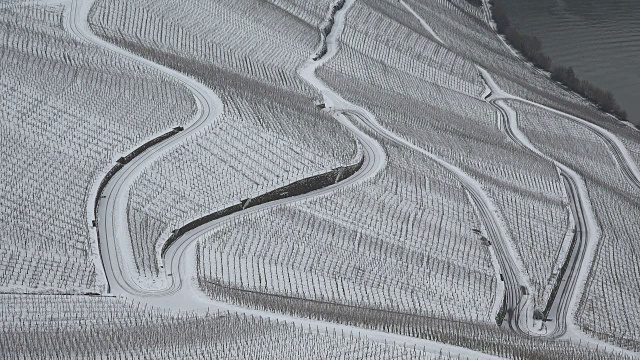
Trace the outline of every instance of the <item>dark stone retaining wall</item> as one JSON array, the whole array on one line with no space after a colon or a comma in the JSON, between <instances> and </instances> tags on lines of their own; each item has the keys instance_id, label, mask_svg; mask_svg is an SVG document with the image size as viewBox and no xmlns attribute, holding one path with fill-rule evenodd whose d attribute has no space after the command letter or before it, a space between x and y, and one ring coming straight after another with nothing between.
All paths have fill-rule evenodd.
<instances>
[{"instance_id":1,"label":"dark stone retaining wall","mask_svg":"<svg viewBox=\"0 0 640 360\"><path fill-rule=\"evenodd\" d=\"M569 265L570 259L571 261L573 251L575 247L577 239L577 234L574 233L568 252L567 256L560 270L556 279L556 282L548 300L545 309L543 313L545 319L546 319L551 308L554 302L563 278Z\"/></svg>"},{"instance_id":2,"label":"dark stone retaining wall","mask_svg":"<svg viewBox=\"0 0 640 360\"><path fill-rule=\"evenodd\" d=\"M100 238L99 229L97 225L97 215L99 203L100 200L105 187L115 174L134 158L142 153L154 145L177 134L183 130L183 127L176 127L168 132L150 140L143 144L127 155L118 159L116 163L107 173L100 182L96 195L94 206L94 216L93 225L96 229L98 248L100 250ZM107 285L106 291L110 293L110 287L108 279L106 279ZM104 269L104 261L101 256L102 265Z\"/></svg>"},{"instance_id":3,"label":"dark stone retaining wall","mask_svg":"<svg viewBox=\"0 0 640 360\"><path fill-rule=\"evenodd\" d=\"M339 0L332 4L330 8L330 14L328 19L326 23L320 30L321 34L321 47L317 54L312 58L317 61L323 57L327 52L327 48L326 39L330 33L333 27L334 23L334 18L337 12L341 10L344 6L346 0Z\"/></svg>"},{"instance_id":4,"label":"dark stone retaining wall","mask_svg":"<svg viewBox=\"0 0 640 360\"><path fill-rule=\"evenodd\" d=\"M325 173L305 178L253 198L242 200L237 204L192 221L181 227L174 230L172 234L162 246L161 256L164 257L169 247L178 239L186 233L214 220L221 218L242 210L277 200L300 195L337 183L355 174L362 166L364 162L364 156L358 163L348 166L337 168Z\"/></svg>"},{"instance_id":5,"label":"dark stone retaining wall","mask_svg":"<svg viewBox=\"0 0 640 360\"><path fill-rule=\"evenodd\" d=\"M154 145L183 131L183 127L175 127L170 131L148 141L137 148L127 155L118 159L116 164L109 171L101 181L96 196L94 206L94 217L97 217L97 212L99 203L103 190L114 175L133 159Z\"/></svg>"}]
</instances>

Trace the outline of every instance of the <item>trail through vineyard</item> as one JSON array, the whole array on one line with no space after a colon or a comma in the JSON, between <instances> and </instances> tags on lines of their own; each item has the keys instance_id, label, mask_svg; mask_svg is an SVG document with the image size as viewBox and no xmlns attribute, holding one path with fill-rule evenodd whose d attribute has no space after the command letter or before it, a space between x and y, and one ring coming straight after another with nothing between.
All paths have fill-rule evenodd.
<instances>
[{"instance_id":1,"label":"trail through vineyard","mask_svg":"<svg viewBox=\"0 0 640 360\"><path fill-rule=\"evenodd\" d=\"M231 304L211 300L205 297L190 279L190 275L195 273L193 261L195 241L205 233L237 217L245 216L274 207L323 195L371 178L384 168L386 155L379 143L350 122L347 108L332 108L335 119L349 129L362 144L364 161L359 170L349 178L336 184L301 195L274 201L233 213L228 216L207 223L187 233L167 249L164 257L165 271L169 278L164 288L149 288L133 279L122 262L127 255L122 255L126 235L117 231L123 220L117 216L123 212L117 205L125 203L118 196L126 196L127 192L121 190L131 183L128 177L134 177L157 156L170 145L169 141L177 142L193 133L207 121L213 121L219 112L220 106L218 98L205 86L188 77L107 43L92 34L86 22L91 3L74 0L71 7L73 30L78 36L137 60L148 66L153 66L183 82L195 95L199 105L194 124L186 127L183 133L148 149L128 163L110 179L103 191L103 199L99 202L97 219L102 257L111 293L122 295L157 307L199 311L215 309L269 318L314 328L361 334L374 341L405 343L420 346L427 351L438 353L445 349L450 353L479 358L494 358L468 349L416 338L350 326L311 320L245 308ZM329 54L335 54L337 47L336 39L343 27L346 12L354 0L350 0L338 13L327 41ZM319 83L314 70L320 63L312 59L301 71L306 80L315 85ZM326 96L329 90L317 88Z\"/></svg>"},{"instance_id":2,"label":"trail through vineyard","mask_svg":"<svg viewBox=\"0 0 640 360\"><path fill-rule=\"evenodd\" d=\"M196 357L325 358L526 359L624 359L640 357L639 292L636 229L640 224L640 132L621 123L526 62L495 29L490 1L452 0L280 0L188 1L178 4L170 0L6 0L0 4L0 84L0 137L7 170L0 178L0 292L0 345L9 357Z\"/></svg>"},{"instance_id":3,"label":"trail through vineyard","mask_svg":"<svg viewBox=\"0 0 640 360\"><path fill-rule=\"evenodd\" d=\"M339 50L339 38L343 31L346 14L355 1L345 1L332 20L332 28L324 39L326 51L320 58L313 58L300 69L300 75L321 93L327 110L331 111L336 119L350 130L363 145L365 161L361 170L345 181L330 187L296 197L276 201L242 211L206 224L186 234L168 248L164 260L166 274L170 275L163 290L151 290L131 279L128 271L123 271L122 260L115 256L109 257L109 263L115 262L113 267L106 266L107 270L121 289L114 290L138 297L152 297L152 303L191 309L210 307L212 302L205 299L191 283L184 281L193 270L193 266L187 265L189 258L193 258L193 244L197 238L226 221L283 204L310 198L334 191L339 188L371 178L384 167L385 154L379 143L357 128L356 122L372 130L379 136L422 153L456 175L466 188L485 224L488 237L501 246L496 253L500 267L506 276L506 294L510 327L527 335L532 327L530 321L532 310L521 306L523 299L521 288L526 283L515 251L511 245L495 207L479 183L460 169L402 138L381 126L370 112L343 99L315 76L316 69L331 59ZM118 192L126 183L128 176L134 177L154 159L141 159L125 166L105 188L106 200L106 211L99 205L99 213L112 214L103 220L98 216L98 222L103 238L103 254L118 254L118 249L108 245L119 243L121 248L126 246L127 234L112 235L123 221L115 216L124 212L115 205L123 204L124 200L118 200ZM196 91L200 112L205 107L204 116L196 113L196 118L213 120L215 116L208 116L210 109L220 108L219 99L210 104L209 99L217 99L210 89L172 70L143 59L146 65L154 66L189 84L192 91ZM577 251L579 261L574 261L566 273L572 274L572 286L563 288L558 298L565 299L561 312L554 307L554 312L566 314L575 285L579 271L574 268L582 263L586 251ZM75 0L72 10L76 15L71 27L78 36L88 39L96 38L85 24L89 7L78 7ZM436 40L444 45L443 40L404 1L403 6L414 16L418 17L421 23ZM486 77L487 82L492 85L493 97L515 98L499 90L490 77ZM622 150L617 152L627 165L629 175L638 171ZM562 323L555 327L551 334L563 335L567 327L564 322L568 318L565 314ZM566 167L558 166L574 180L568 184L576 184L577 174ZM580 211L574 206L577 225L585 223L582 215L584 210ZM138 58L140 58L107 43L105 47ZM160 149L151 148L144 153L159 153ZM577 191L573 185L568 192L573 197ZM190 126L181 137L187 137L192 131ZM185 305L184 298L198 299ZM207 95L198 98L197 91ZM586 200L581 189L582 203ZM578 231L586 237L588 232ZM223 308L230 304L217 304ZM546 109L543 105L530 102ZM128 192L121 192L126 198ZM526 324L521 331L521 323ZM114 188L116 196L111 195ZM576 248L586 249L584 245ZM106 42L98 40L98 44Z\"/></svg>"}]
</instances>

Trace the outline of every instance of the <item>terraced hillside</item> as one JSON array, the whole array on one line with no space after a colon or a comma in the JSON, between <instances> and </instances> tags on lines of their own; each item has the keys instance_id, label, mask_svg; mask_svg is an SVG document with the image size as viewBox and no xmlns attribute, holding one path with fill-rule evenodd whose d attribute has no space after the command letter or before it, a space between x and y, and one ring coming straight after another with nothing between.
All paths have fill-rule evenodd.
<instances>
[{"instance_id":1,"label":"terraced hillside","mask_svg":"<svg viewBox=\"0 0 640 360\"><path fill-rule=\"evenodd\" d=\"M88 213L95 186L114 159L145 139L187 122L195 107L188 92L153 69L139 66L122 57L78 40L63 28L64 8L60 6L11 6L2 9L2 65L1 152L6 162L1 175L2 193L0 225L2 252L0 285L8 291L31 292L70 292L103 291L99 256Z\"/></svg>"},{"instance_id":2,"label":"terraced hillside","mask_svg":"<svg viewBox=\"0 0 640 360\"><path fill-rule=\"evenodd\" d=\"M317 32L314 27L276 6L266 4L256 7L252 1L227 3L194 2L177 10L173 2L100 2L96 3L89 15L91 28L100 36L139 54L146 54L155 60L199 79L214 90L221 101L221 114L202 133L186 142L143 171L132 185L127 207L136 269L142 273L156 273L161 265L153 255L175 228L241 200L276 189L292 182L344 165L358 163L359 155L354 140L333 121L313 107L312 91L294 72L317 45ZM229 21L211 22L183 16L189 14L213 14ZM266 32L266 25L257 21L263 17L279 19L279 29ZM244 34L234 39L223 35L229 33ZM316 131L334 136L315 136ZM256 34L261 34L262 40L255 41Z\"/></svg>"},{"instance_id":3,"label":"terraced hillside","mask_svg":"<svg viewBox=\"0 0 640 360\"><path fill-rule=\"evenodd\" d=\"M341 358L437 359L446 358L586 359L635 358L640 350L639 278L637 232L640 227L640 134L565 90L521 59L494 31L488 3L478 7L465 0L242 0L234 1L14 0L0 2L0 147L6 166L0 174L0 347L8 358L84 357L129 358Z\"/></svg>"}]
</instances>

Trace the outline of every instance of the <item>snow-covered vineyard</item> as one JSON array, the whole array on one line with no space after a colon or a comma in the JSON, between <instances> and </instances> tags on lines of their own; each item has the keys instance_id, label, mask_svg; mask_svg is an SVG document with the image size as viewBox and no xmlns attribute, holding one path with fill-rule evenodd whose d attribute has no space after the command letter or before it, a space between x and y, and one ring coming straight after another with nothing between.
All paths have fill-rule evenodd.
<instances>
[{"instance_id":1,"label":"snow-covered vineyard","mask_svg":"<svg viewBox=\"0 0 640 360\"><path fill-rule=\"evenodd\" d=\"M465 0L0 0L0 230L0 347L3 358L454 359L623 359L640 357L640 132L609 116L526 63L495 33L488 1L482 7Z\"/></svg>"}]
</instances>

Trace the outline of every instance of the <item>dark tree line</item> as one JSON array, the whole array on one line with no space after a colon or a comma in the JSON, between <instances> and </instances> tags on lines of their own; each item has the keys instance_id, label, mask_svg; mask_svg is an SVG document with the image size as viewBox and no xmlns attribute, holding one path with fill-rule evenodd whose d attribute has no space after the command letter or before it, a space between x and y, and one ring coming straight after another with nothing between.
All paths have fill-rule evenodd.
<instances>
[{"instance_id":1,"label":"dark tree line","mask_svg":"<svg viewBox=\"0 0 640 360\"><path fill-rule=\"evenodd\" d=\"M497 26L497 31L506 37L507 41L517 50L537 67L550 72L553 80L560 82L573 91L592 101L604 111L615 115L624 121L628 120L627 114L619 105L610 91L599 88L588 81L579 79L576 75L572 67L567 67L558 65L553 66L550 57L545 54L542 49L541 43L537 37L524 34L521 33L511 25L501 0L489 0L492 7L492 16Z\"/></svg>"}]
</instances>

